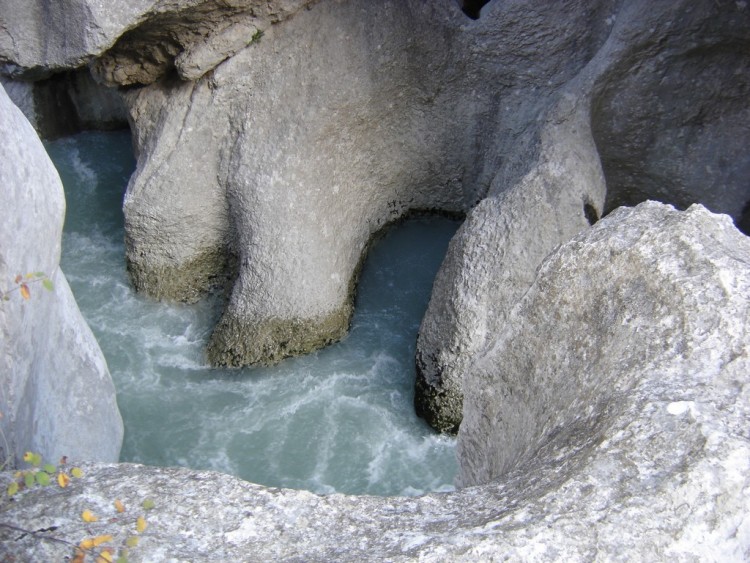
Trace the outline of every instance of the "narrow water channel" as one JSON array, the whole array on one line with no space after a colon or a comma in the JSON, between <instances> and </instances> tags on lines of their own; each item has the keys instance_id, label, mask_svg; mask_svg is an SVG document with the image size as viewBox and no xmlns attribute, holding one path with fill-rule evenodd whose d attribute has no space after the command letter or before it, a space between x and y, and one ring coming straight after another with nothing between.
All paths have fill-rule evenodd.
<instances>
[{"instance_id":1,"label":"narrow water channel","mask_svg":"<svg viewBox=\"0 0 750 563\"><path fill-rule=\"evenodd\" d=\"M220 470L263 485L306 489L317 492L387 495L414 495L429 491L451 491L456 470L454 439L434 434L412 411L415 336L429 298L433 279L458 223L444 218L414 219L392 230L372 248L363 269L351 333L344 341L308 356L288 360L272 368L217 370L208 368L202 352L218 312L216 298L191 306L157 303L132 292L124 265L122 194L135 165L128 132L89 132L46 143L66 187L67 212L63 241L62 266L83 313L100 342L113 376L125 425L125 438L121 460L148 464Z\"/></svg>"}]
</instances>

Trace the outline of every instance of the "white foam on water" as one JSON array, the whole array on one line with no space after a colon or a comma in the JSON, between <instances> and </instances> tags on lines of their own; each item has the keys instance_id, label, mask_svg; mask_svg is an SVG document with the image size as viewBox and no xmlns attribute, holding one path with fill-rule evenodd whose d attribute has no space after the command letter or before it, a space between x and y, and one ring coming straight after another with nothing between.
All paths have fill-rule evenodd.
<instances>
[{"instance_id":1,"label":"white foam on water","mask_svg":"<svg viewBox=\"0 0 750 563\"><path fill-rule=\"evenodd\" d=\"M291 359L271 368L220 370L207 367L204 348L218 314L219 301L213 298L192 306L158 303L133 293L125 269L121 206L122 194L133 166L128 136L96 133L47 143L54 160L63 162L61 172L68 195L68 213L63 244L63 267L83 312L99 340L112 372L126 429L122 460L159 465L174 465L223 471L266 485L305 488L319 493L418 494L434 490L451 490L456 468L454 453L455 439L437 436L413 412L414 351L417 330L441 256L456 225L438 221L411 221L385 237L373 250L363 269L351 332L344 341L304 357Z\"/></svg>"},{"instance_id":2,"label":"white foam on water","mask_svg":"<svg viewBox=\"0 0 750 563\"><path fill-rule=\"evenodd\" d=\"M72 175L75 181L76 188L87 193L93 193L97 186L98 176L94 168L82 159L79 143L73 138L61 139L52 143L47 143L54 145L58 150L54 157L55 164L61 174Z\"/></svg>"}]
</instances>

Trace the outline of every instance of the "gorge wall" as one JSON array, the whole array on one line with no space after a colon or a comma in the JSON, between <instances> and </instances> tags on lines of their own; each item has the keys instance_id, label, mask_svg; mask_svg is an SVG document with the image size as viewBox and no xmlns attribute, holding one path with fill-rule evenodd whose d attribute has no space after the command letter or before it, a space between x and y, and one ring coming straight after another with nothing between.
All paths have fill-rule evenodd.
<instances>
[{"instance_id":1,"label":"gorge wall","mask_svg":"<svg viewBox=\"0 0 750 563\"><path fill-rule=\"evenodd\" d=\"M628 556L635 559L711 557L740 560L750 557L748 395L750 244L731 222L746 226L750 193L746 147L750 142L748 51L750 10L745 2L498 1L471 4L471 20L454 1L145 1L104 9L73 1L68 11L39 13L47 3L3 0L0 57L13 80L30 80L86 64L99 82L122 90L140 159L125 198L128 265L136 287L154 297L191 301L229 279L231 293L208 350L214 364L272 363L343 337L347 328L358 265L374 232L414 210L466 213L438 276L418 340L415 407L435 428L458 433L461 491L412 499L375 499L268 490L213 474L129 466L90 466L91 483L69 491L54 506L34 491L0 509L30 529L62 525L66 533L84 533L75 518L55 516L116 497L139 503L130 490L146 491L160 501L144 557L205 560L213 556L319 560L524 558L582 560ZM28 538L6 541L19 553L48 558L58 546ZM184 529L224 541L204 546ZM62 42L61 29L76 38Z\"/></svg>"},{"instance_id":2,"label":"gorge wall","mask_svg":"<svg viewBox=\"0 0 750 563\"><path fill-rule=\"evenodd\" d=\"M544 257L554 248L621 203L636 204L649 198L677 205L680 209L698 201L743 223L750 194L746 171L748 159L740 154L750 134L750 109L747 102L747 57L743 55L750 14L742 5L710 7L706 4L659 3L647 9L635 4L617 7L616 16L605 16L612 25L606 40L577 75L538 100L530 94L512 110L526 126L514 145L502 147L506 160L525 159L526 169L508 163L498 166L486 199L472 211L454 241L436 282L430 307L421 326L417 357L417 406L434 426L444 431L456 431L461 420L461 381L476 353L493 342L519 298L528 290ZM501 18L509 3L489 4L484 10Z\"/></svg>"}]
</instances>

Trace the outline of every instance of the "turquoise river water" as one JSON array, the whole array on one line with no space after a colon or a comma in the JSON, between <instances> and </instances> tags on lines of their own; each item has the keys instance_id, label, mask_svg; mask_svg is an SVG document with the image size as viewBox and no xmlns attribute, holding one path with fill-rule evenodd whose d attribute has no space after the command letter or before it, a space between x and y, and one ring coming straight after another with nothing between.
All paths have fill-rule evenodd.
<instances>
[{"instance_id":1,"label":"turquoise river water","mask_svg":"<svg viewBox=\"0 0 750 563\"><path fill-rule=\"evenodd\" d=\"M191 306L160 303L135 294L129 284L124 262L122 195L135 165L128 132L89 132L46 143L66 187L67 213L63 241L62 265L81 309L102 347L116 386L126 430L121 460L157 465L219 470L264 485L306 489L321 493L335 492L384 495L414 495L429 491L451 491L456 470L454 439L434 434L413 412L414 351L416 336L436 272L458 223L445 219L415 219L391 230L370 252L362 274L351 332L345 340L308 356L286 360L276 367L235 370L209 369L204 360L204 346L219 312L216 297Z\"/></svg>"}]
</instances>

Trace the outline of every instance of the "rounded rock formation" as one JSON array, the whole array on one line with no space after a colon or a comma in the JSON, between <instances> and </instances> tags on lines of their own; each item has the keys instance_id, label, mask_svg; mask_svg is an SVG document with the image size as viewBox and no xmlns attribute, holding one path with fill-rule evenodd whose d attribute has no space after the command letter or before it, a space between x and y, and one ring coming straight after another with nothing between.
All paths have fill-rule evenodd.
<instances>
[{"instance_id":1,"label":"rounded rock formation","mask_svg":"<svg viewBox=\"0 0 750 563\"><path fill-rule=\"evenodd\" d=\"M65 203L62 183L34 130L0 85L0 198L4 203L3 220L0 224L0 290L6 299L0 299L0 437L0 465L16 466L27 450L38 453L48 460L56 460L65 455L87 460L118 461L123 435L123 425L117 405L114 386L100 348L79 310L59 264ZM49 291L42 284L16 278L27 274L38 280L44 276L52 282ZM30 296L27 300L22 297L19 284L26 282Z\"/></svg>"}]
</instances>

